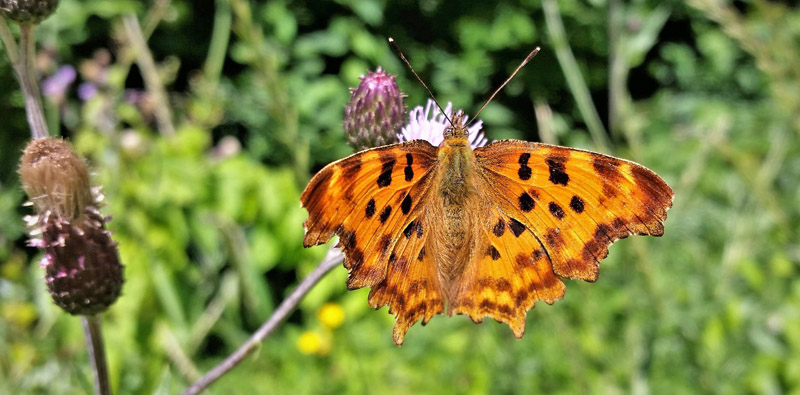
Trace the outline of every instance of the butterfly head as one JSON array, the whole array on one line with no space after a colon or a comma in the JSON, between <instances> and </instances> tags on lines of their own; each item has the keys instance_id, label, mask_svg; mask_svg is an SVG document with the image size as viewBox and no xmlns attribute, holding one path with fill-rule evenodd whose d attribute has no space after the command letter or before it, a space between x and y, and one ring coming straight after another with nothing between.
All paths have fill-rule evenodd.
<instances>
[{"instance_id":1,"label":"butterfly head","mask_svg":"<svg viewBox=\"0 0 800 395\"><path fill-rule=\"evenodd\" d=\"M469 131L466 125L467 118L463 111L459 110L451 117L452 125L447 127L444 132L444 138L451 146L454 143L464 141L468 144Z\"/></svg>"}]
</instances>

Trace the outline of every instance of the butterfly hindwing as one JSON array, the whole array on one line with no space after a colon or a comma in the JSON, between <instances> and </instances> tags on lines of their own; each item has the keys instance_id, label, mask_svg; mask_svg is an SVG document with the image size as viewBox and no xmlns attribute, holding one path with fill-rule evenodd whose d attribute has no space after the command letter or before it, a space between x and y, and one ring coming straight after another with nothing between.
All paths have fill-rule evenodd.
<instances>
[{"instance_id":1,"label":"butterfly hindwing","mask_svg":"<svg viewBox=\"0 0 800 395\"><path fill-rule=\"evenodd\" d=\"M479 234L472 260L464 272L462 286L451 307L450 314L467 314L474 322L481 322L486 315L509 325L517 338L521 338L524 332L526 313L539 299L551 304L563 297L565 290L565 285L554 273L551 265L542 247L531 230L527 228L519 221L502 212L498 207L488 211Z\"/></svg>"},{"instance_id":2,"label":"butterfly hindwing","mask_svg":"<svg viewBox=\"0 0 800 395\"><path fill-rule=\"evenodd\" d=\"M597 279L599 262L607 255L610 244L631 234L661 236L667 209L672 205L673 191L659 176L639 164L588 151L521 141L505 140L475 150L475 157L489 197L501 211L516 219L535 235L552 264L553 269L559 276L593 281Z\"/></svg>"},{"instance_id":3,"label":"butterfly hindwing","mask_svg":"<svg viewBox=\"0 0 800 395\"><path fill-rule=\"evenodd\" d=\"M402 344L405 333L417 321L421 319L424 326L434 315L444 312L443 299L440 288L434 256L426 247L429 236L427 235L431 225L423 212L405 229L401 238L393 247L388 260L388 266L385 278L381 283L372 287L369 296L369 304L376 309L388 304L390 312L397 317L393 332L393 340L398 345Z\"/></svg>"}]
</instances>

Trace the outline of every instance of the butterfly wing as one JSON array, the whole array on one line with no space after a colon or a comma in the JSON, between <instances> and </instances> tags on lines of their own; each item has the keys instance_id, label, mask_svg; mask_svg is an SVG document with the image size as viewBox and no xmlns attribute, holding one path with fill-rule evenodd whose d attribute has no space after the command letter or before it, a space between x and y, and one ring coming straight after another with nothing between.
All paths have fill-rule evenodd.
<instances>
[{"instance_id":1,"label":"butterfly wing","mask_svg":"<svg viewBox=\"0 0 800 395\"><path fill-rule=\"evenodd\" d=\"M673 191L659 176L639 164L592 152L523 141L505 140L475 150L477 169L475 182L484 193L486 204L494 208L486 219L476 253L467 271L469 279L454 304L453 312L467 314L477 321L486 315L509 324L517 337L523 336L525 312L539 299L551 303L563 296L563 284L555 275L592 281L598 278L599 261L607 256L610 244L631 234L661 236L667 209L672 205Z\"/></svg>"},{"instance_id":2,"label":"butterfly wing","mask_svg":"<svg viewBox=\"0 0 800 395\"><path fill-rule=\"evenodd\" d=\"M437 158L437 149L422 139L363 151L328 165L311 180L301 196L301 203L310 213L304 224L306 229L304 241L306 247L325 243L335 234L340 236L339 245L345 253L344 266L349 270L348 289L372 287L369 299L370 305L376 308L389 304L391 314L396 314L395 342L400 344L407 328L422 317L425 323L435 314L443 311L435 267L424 251L427 226L423 208L429 194Z\"/></svg>"},{"instance_id":3,"label":"butterfly wing","mask_svg":"<svg viewBox=\"0 0 800 395\"><path fill-rule=\"evenodd\" d=\"M550 304L564 297L565 285L555 274L544 250L533 232L496 206L483 214L488 214L478 234L475 252L462 277L462 285L452 304L450 314L467 314L474 322L481 322L485 315L509 325L518 339L524 334L526 312L540 299Z\"/></svg>"}]
</instances>

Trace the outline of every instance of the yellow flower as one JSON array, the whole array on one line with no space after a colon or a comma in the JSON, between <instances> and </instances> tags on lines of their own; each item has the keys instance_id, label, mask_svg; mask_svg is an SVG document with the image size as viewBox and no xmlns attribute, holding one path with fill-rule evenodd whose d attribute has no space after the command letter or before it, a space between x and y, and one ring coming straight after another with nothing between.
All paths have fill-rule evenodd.
<instances>
[{"instance_id":1,"label":"yellow flower","mask_svg":"<svg viewBox=\"0 0 800 395\"><path fill-rule=\"evenodd\" d=\"M330 341L323 338L318 332L306 331L297 339L297 346L300 352L307 355L316 354L322 356L327 355L330 351Z\"/></svg>"},{"instance_id":2,"label":"yellow flower","mask_svg":"<svg viewBox=\"0 0 800 395\"><path fill-rule=\"evenodd\" d=\"M318 312L318 319L326 328L333 329L341 325L345 319L345 315L344 311L341 306L335 303L327 303L320 308Z\"/></svg>"}]
</instances>

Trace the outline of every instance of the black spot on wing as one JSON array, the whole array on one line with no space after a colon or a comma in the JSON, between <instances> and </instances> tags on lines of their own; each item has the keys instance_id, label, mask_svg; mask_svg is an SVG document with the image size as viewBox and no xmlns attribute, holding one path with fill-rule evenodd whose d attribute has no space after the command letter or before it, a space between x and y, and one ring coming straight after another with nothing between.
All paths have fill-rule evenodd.
<instances>
[{"instance_id":1,"label":"black spot on wing","mask_svg":"<svg viewBox=\"0 0 800 395\"><path fill-rule=\"evenodd\" d=\"M529 212L534 208L535 204L535 203L532 197L527 192L523 192L518 198L519 204L520 209L524 211L525 212Z\"/></svg>"},{"instance_id":2,"label":"black spot on wing","mask_svg":"<svg viewBox=\"0 0 800 395\"><path fill-rule=\"evenodd\" d=\"M504 221L500 218L497 223L493 228L493 234L498 237L500 237L504 234L506 225Z\"/></svg>"},{"instance_id":3,"label":"black spot on wing","mask_svg":"<svg viewBox=\"0 0 800 395\"><path fill-rule=\"evenodd\" d=\"M565 215L565 213L563 209L555 202L551 201L548 206L548 208L551 214L558 219L562 219Z\"/></svg>"},{"instance_id":4,"label":"black spot on wing","mask_svg":"<svg viewBox=\"0 0 800 395\"><path fill-rule=\"evenodd\" d=\"M374 215L376 207L375 208L375 203L374 199L371 199L368 203L365 210L365 215L367 219L371 218Z\"/></svg>"},{"instance_id":5,"label":"black spot on wing","mask_svg":"<svg viewBox=\"0 0 800 395\"><path fill-rule=\"evenodd\" d=\"M403 232L406 238L410 238L410 237L413 233L417 231L417 221L411 221L408 225Z\"/></svg>"},{"instance_id":6,"label":"black spot on wing","mask_svg":"<svg viewBox=\"0 0 800 395\"><path fill-rule=\"evenodd\" d=\"M515 237L519 237L524 231L525 230L525 226L520 222L513 218L510 218L508 225L509 228L514 235Z\"/></svg>"},{"instance_id":7,"label":"black spot on wing","mask_svg":"<svg viewBox=\"0 0 800 395\"><path fill-rule=\"evenodd\" d=\"M386 222L386 221L389 217L392 211L392 207L388 204L382 211L379 217L379 219L382 224Z\"/></svg>"},{"instance_id":8,"label":"black spot on wing","mask_svg":"<svg viewBox=\"0 0 800 395\"><path fill-rule=\"evenodd\" d=\"M579 214L583 212L585 208L585 206L584 202L581 198L577 196L573 196L570 202L570 208L575 212Z\"/></svg>"},{"instance_id":9,"label":"black spot on wing","mask_svg":"<svg viewBox=\"0 0 800 395\"><path fill-rule=\"evenodd\" d=\"M498 260L502 257L501 256L499 252L493 245L489 245L489 246L486 252L486 255L490 256L494 261Z\"/></svg>"},{"instance_id":10,"label":"black spot on wing","mask_svg":"<svg viewBox=\"0 0 800 395\"><path fill-rule=\"evenodd\" d=\"M396 156L392 154L388 154L386 155L381 155L382 169L377 181L378 187L385 187L390 185L392 181L392 172L394 167L396 163Z\"/></svg>"},{"instance_id":11,"label":"black spot on wing","mask_svg":"<svg viewBox=\"0 0 800 395\"><path fill-rule=\"evenodd\" d=\"M553 156L548 157L545 161L548 166L550 175L549 179L553 184L567 186L569 181L569 175L565 171L565 166L566 158L562 156L557 156L553 155Z\"/></svg>"},{"instance_id":12,"label":"black spot on wing","mask_svg":"<svg viewBox=\"0 0 800 395\"><path fill-rule=\"evenodd\" d=\"M407 214L410 212L412 201L410 195L411 194L406 194L406 195L401 204L401 210L403 214Z\"/></svg>"},{"instance_id":13,"label":"black spot on wing","mask_svg":"<svg viewBox=\"0 0 800 395\"><path fill-rule=\"evenodd\" d=\"M404 169L405 181L410 181L413 179L414 175L413 168L412 169L413 161L413 156L410 154L406 154L407 165Z\"/></svg>"},{"instance_id":14,"label":"black spot on wing","mask_svg":"<svg viewBox=\"0 0 800 395\"><path fill-rule=\"evenodd\" d=\"M531 178L532 172L531 168L528 165L528 161L530 158L530 153L524 153L520 155L518 162L520 164L520 168L518 170L518 175L521 180L528 180Z\"/></svg>"}]
</instances>

